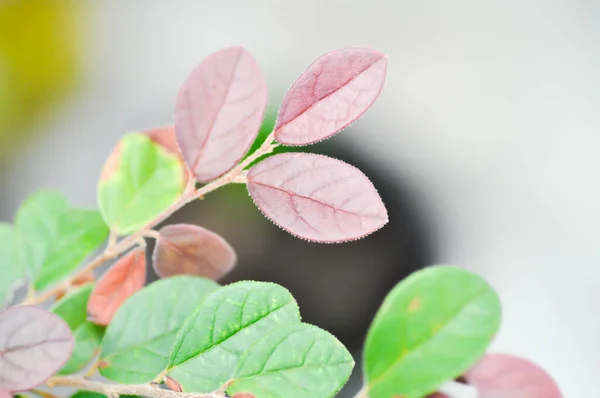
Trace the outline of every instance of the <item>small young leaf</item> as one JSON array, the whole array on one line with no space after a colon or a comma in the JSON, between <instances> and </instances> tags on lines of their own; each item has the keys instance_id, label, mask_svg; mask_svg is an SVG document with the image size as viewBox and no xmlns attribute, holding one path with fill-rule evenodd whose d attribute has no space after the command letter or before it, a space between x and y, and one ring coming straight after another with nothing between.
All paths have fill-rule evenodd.
<instances>
[{"instance_id":1,"label":"small young leaf","mask_svg":"<svg viewBox=\"0 0 600 398\"><path fill-rule=\"evenodd\" d=\"M67 323L74 335L75 339L75 344L71 357L65 366L60 370L59 374L69 374L81 371L94 357L97 354L103 334L103 328L86 320L86 308L88 300L93 288L93 284L87 284L69 294L53 306L50 310L54 313L62 318Z\"/></svg>"},{"instance_id":2,"label":"small young leaf","mask_svg":"<svg viewBox=\"0 0 600 398\"><path fill-rule=\"evenodd\" d=\"M353 358L343 345L332 335L318 327L307 324L296 324L281 327L270 333L249 349L241 360L233 380L226 390L230 396L239 396L235 394L250 393L261 398L331 398L341 389L348 379L354 366Z\"/></svg>"},{"instance_id":3,"label":"small young leaf","mask_svg":"<svg viewBox=\"0 0 600 398\"><path fill-rule=\"evenodd\" d=\"M128 253L124 256L108 270L98 282L89 299L87 306L87 312L90 320L95 323L101 325L108 325L119 308L132 294L141 289L144 285L146 277L146 261L145 248L137 248Z\"/></svg>"},{"instance_id":4,"label":"small young leaf","mask_svg":"<svg viewBox=\"0 0 600 398\"><path fill-rule=\"evenodd\" d=\"M500 301L495 291L481 277L462 269L446 266L437 266L418 271L400 283L390 292L373 321L366 340L364 352L364 367L369 398L389 398L399 396L407 398L419 398L435 391L446 381L462 374L482 356L499 327L501 316Z\"/></svg>"},{"instance_id":5,"label":"small young leaf","mask_svg":"<svg viewBox=\"0 0 600 398\"><path fill-rule=\"evenodd\" d=\"M280 109L275 129L275 137L278 142L287 145L308 145L325 139L335 134L359 118L375 101L381 92L385 79L387 64L387 57L378 51L364 48L346 48L327 53L315 61L295 82L286 95Z\"/></svg>"},{"instance_id":6,"label":"small young leaf","mask_svg":"<svg viewBox=\"0 0 600 398\"><path fill-rule=\"evenodd\" d=\"M14 291L25 278L25 272L21 264L17 258L16 242L14 230L9 223L0 222L0 272L2 276L0 279L0 308L6 303L11 301Z\"/></svg>"},{"instance_id":7,"label":"small young leaf","mask_svg":"<svg viewBox=\"0 0 600 398\"><path fill-rule=\"evenodd\" d=\"M190 169L198 181L207 182L223 174L233 167L248 150L257 135L263 116L267 100L267 86L263 75L254 59L249 52L240 47L231 47L219 51L211 55L192 71L182 87L176 100L175 115L175 129L178 144Z\"/></svg>"},{"instance_id":8,"label":"small young leaf","mask_svg":"<svg viewBox=\"0 0 600 398\"><path fill-rule=\"evenodd\" d=\"M160 230L153 256L153 265L156 272L161 278L179 274L186 274L206 277L216 280L221 278L234 267L237 257L233 248L218 234L195 225L183 224L165 226Z\"/></svg>"},{"instance_id":9,"label":"small young leaf","mask_svg":"<svg viewBox=\"0 0 600 398\"><path fill-rule=\"evenodd\" d=\"M525 359L509 355L499 354L488 354L477 364L467 372L466 377L469 384L477 388L480 398L562 398L563 396L554 380L539 366Z\"/></svg>"},{"instance_id":10,"label":"small young leaf","mask_svg":"<svg viewBox=\"0 0 600 398\"><path fill-rule=\"evenodd\" d=\"M0 379L0 390L14 392L27 390L35 387L40 384L62 367L69 357L74 343L74 339L68 326L62 319L55 315L42 309L31 306L23 306L19 307L11 307L0 312L0 367L2 371Z\"/></svg>"},{"instance_id":11,"label":"small young leaf","mask_svg":"<svg viewBox=\"0 0 600 398\"><path fill-rule=\"evenodd\" d=\"M123 137L104 165L98 186L98 204L103 217L114 232L122 235L131 233L150 222L179 198L184 189L185 182L178 156L171 153L161 145L155 143L149 136L136 133L131 133Z\"/></svg>"},{"instance_id":12,"label":"small young leaf","mask_svg":"<svg viewBox=\"0 0 600 398\"><path fill-rule=\"evenodd\" d=\"M193 178L184 160L177 143L176 139L174 126L168 126L151 129L144 132L153 142L161 146L171 154L177 156L179 161L183 180L187 184L188 180Z\"/></svg>"},{"instance_id":13,"label":"small young leaf","mask_svg":"<svg viewBox=\"0 0 600 398\"><path fill-rule=\"evenodd\" d=\"M108 230L100 215L95 211L70 207L65 197L53 191L43 190L30 196L20 207L15 218L15 228L19 260L27 270L29 275L33 278L36 290L41 290L63 279L79 266L84 259L104 242L108 234Z\"/></svg>"},{"instance_id":14,"label":"small young leaf","mask_svg":"<svg viewBox=\"0 0 600 398\"><path fill-rule=\"evenodd\" d=\"M386 209L374 186L360 170L342 161L320 155L299 153L283 153L271 157L261 162L249 170L247 188L255 203L266 216L279 226L294 235L311 241L332 243L359 239L377 230L387 223L388 218Z\"/></svg>"},{"instance_id":15,"label":"small young leaf","mask_svg":"<svg viewBox=\"0 0 600 398\"><path fill-rule=\"evenodd\" d=\"M174 343L167 368L167 375L181 386L183 391L198 392L209 392L217 389L233 377L239 360L246 350L263 337L267 333L283 325L300 323L299 309L294 299L288 291L279 285L270 283L245 281L228 285L210 294L186 321L181 328Z\"/></svg>"},{"instance_id":16,"label":"small young leaf","mask_svg":"<svg viewBox=\"0 0 600 398\"><path fill-rule=\"evenodd\" d=\"M122 383L145 383L151 381L166 367L171 349L177 333L184 321L194 310L208 293L218 288L216 283L207 279L189 276L177 276L166 279L158 280L135 294L126 301L117 312L107 329L102 343L100 360L107 364L99 370L104 377Z\"/></svg>"}]
</instances>

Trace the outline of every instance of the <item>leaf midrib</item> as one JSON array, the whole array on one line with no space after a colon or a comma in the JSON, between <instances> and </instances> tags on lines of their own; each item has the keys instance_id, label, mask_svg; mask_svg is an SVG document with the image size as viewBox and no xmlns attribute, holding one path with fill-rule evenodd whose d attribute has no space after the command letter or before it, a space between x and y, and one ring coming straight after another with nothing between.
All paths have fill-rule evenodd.
<instances>
[{"instance_id":1,"label":"leaf midrib","mask_svg":"<svg viewBox=\"0 0 600 398\"><path fill-rule=\"evenodd\" d=\"M363 214L357 213L342 209L307 196L290 191L284 188L278 187L267 183L256 181L249 181L249 182L269 188L277 190L283 192L292 197L296 197L309 200L325 207L327 207L335 211L339 211L350 215L355 216L367 218L378 219L383 218L379 216L372 214Z\"/></svg>"},{"instance_id":2,"label":"leaf midrib","mask_svg":"<svg viewBox=\"0 0 600 398\"><path fill-rule=\"evenodd\" d=\"M190 361L194 360L198 357L211 351L235 336L242 331L247 328L257 323L275 313L283 309L289 305L296 302L292 300L286 303L280 307L268 313L263 317L259 318L252 322L246 325L230 336L214 345L203 351L172 367L165 370L168 373L175 369L176 369Z\"/></svg>"}]
</instances>

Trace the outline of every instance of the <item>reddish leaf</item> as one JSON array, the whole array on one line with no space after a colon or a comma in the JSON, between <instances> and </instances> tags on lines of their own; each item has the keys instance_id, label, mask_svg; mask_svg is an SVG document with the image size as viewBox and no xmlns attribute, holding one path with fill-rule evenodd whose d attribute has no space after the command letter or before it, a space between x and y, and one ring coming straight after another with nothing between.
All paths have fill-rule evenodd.
<instances>
[{"instance_id":1,"label":"reddish leaf","mask_svg":"<svg viewBox=\"0 0 600 398\"><path fill-rule=\"evenodd\" d=\"M176 100L175 115L175 127L177 142L190 169L198 181L207 182L223 174L233 167L245 154L257 136L267 102L267 86L263 75L253 57L242 47L230 47L212 54L193 70L182 87Z\"/></svg>"},{"instance_id":2,"label":"reddish leaf","mask_svg":"<svg viewBox=\"0 0 600 398\"><path fill-rule=\"evenodd\" d=\"M342 242L361 238L377 230L387 223L388 219L385 207L375 188L365 175L353 166L339 160L320 155L300 153L283 153L271 157L261 162L249 170L247 187L255 203L268 218L287 231L301 238L319 242Z\"/></svg>"},{"instance_id":3,"label":"reddish leaf","mask_svg":"<svg viewBox=\"0 0 600 398\"><path fill-rule=\"evenodd\" d=\"M181 392L183 391L181 385L176 381L168 376L165 376L165 383L170 390L177 392Z\"/></svg>"},{"instance_id":4,"label":"reddish leaf","mask_svg":"<svg viewBox=\"0 0 600 398\"><path fill-rule=\"evenodd\" d=\"M180 160L183 178L183 181L188 182L188 180L193 179L193 177L188 169L182 154L177 144L174 126L168 126L164 127L156 128L143 132L154 142L160 145L170 153L176 155Z\"/></svg>"},{"instance_id":5,"label":"reddish leaf","mask_svg":"<svg viewBox=\"0 0 600 398\"><path fill-rule=\"evenodd\" d=\"M165 226L160 230L153 256L153 266L159 276L164 277L180 274L202 276L216 280L222 277L234 267L237 257L234 250L222 237L215 233L198 226L183 224Z\"/></svg>"},{"instance_id":6,"label":"reddish leaf","mask_svg":"<svg viewBox=\"0 0 600 398\"><path fill-rule=\"evenodd\" d=\"M11 398L13 397L11 393L3 390L0 390L0 398Z\"/></svg>"},{"instance_id":7,"label":"reddish leaf","mask_svg":"<svg viewBox=\"0 0 600 398\"><path fill-rule=\"evenodd\" d=\"M540 367L525 359L509 355L499 354L488 354L466 374L466 378L469 383L477 388L480 398L562 398L562 394L553 379Z\"/></svg>"},{"instance_id":8,"label":"reddish leaf","mask_svg":"<svg viewBox=\"0 0 600 398\"><path fill-rule=\"evenodd\" d=\"M137 248L127 254L109 269L98 282L89 298L87 308L88 315L91 321L97 324L104 325L108 325L114 315L125 300L134 293L139 290L144 286L146 275L146 257L144 248Z\"/></svg>"},{"instance_id":9,"label":"reddish leaf","mask_svg":"<svg viewBox=\"0 0 600 398\"><path fill-rule=\"evenodd\" d=\"M0 312L0 390L12 392L28 390L37 386L51 376L63 366L71 355L74 343L74 338L68 325L59 317L42 309L31 306L23 306L19 307L12 307Z\"/></svg>"},{"instance_id":10,"label":"reddish leaf","mask_svg":"<svg viewBox=\"0 0 600 398\"><path fill-rule=\"evenodd\" d=\"M275 139L284 145L307 145L323 140L337 133L359 118L375 101L383 88L387 65L387 56L375 50L362 48L347 48L330 52L317 59L298 79L292 86L286 95L280 109L275 129Z\"/></svg>"}]
</instances>

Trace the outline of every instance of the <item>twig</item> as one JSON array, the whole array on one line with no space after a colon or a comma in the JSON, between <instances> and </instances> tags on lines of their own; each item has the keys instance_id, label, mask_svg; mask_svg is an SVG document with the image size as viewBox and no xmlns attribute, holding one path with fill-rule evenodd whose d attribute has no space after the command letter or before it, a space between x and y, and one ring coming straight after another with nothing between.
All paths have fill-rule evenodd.
<instances>
[{"instance_id":1,"label":"twig","mask_svg":"<svg viewBox=\"0 0 600 398\"><path fill-rule=\"evenodd\" d=\"M174 203L143 229L117 242L115 234L111 233L108 245L104 252L92 260L77 272L69 277L66 281L39 295L26 298L20 305L35 305L40 304L54 297L68 288L74 280L94 270L106 262L115 258L123 254L142 242L144 237L152 237L156 238L156 234L150 232L155 227L164 221L174 213L188 203L196 199L204 197L207 194L223 186L233 182L240 183L246 181L246 172L243 170L260 157L272 152L279 144L273 143L274 139L274 133L271 133L263 143L260 148L253 153L228 172L219 178L209 183L197 190L191 190L185 193Z\"/></svg>"},{"instance_id":2,"label":"twig","mask_svg":"<svg viewBox=\"0 0 600 398\"><path fill-rule=\"evenodd\" d=\"M38 305L54 297L67 289L72 283L76 279L94 270L109 260L113 259L126 252L138 244L140 234L136 233L124 239L113 246L108 246L103 253L93 259L76 273L70 276L67 280L51 289L46 291L35 297L31 297L22 302L21 305Z\"/></svg>"},{"instance_id":3,"label":"twig","mask_svg":"<svg viewBox=\"0 0 600 398\"><path fill-rule=\"evenodd\" d=\"M37 389L32 389L31 392L43 398L58 398L57 396L48 392Z\"/></svg>"},{"instance_id":4,"label":"twig","mask_svg":"<svg viewBox=\"0 0 600 398\"><path fill-rule=\"evenodd\" d=\"M107 395L109 397L117 397L121 395L134 395L155 398L223 398L225 394L212 393L189 393L177 392L161 388L156 385L148 384L131 385L123 384L104 383L99 381L90 380L83 377L75 376L54 376L47 380L46 384L50 387L63 386L74 387Z\"/></svg>"}]
</instances>

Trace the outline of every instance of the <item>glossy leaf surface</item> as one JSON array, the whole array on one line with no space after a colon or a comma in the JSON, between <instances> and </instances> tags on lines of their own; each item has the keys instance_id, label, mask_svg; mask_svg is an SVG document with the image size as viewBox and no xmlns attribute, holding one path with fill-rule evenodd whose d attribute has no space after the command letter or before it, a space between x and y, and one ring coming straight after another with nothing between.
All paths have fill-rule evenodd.
<instances>
[{"instance_id":1,"label":"glossy leaf surface","mask_svg":"<svg viewBox=\"0 0 600 398\"><path fill-rule=\"evenodd\" d=\"M69 326L75 338L75 343L72 354L66 365L58 372L61 374L69 374L81 371L95 356L99 349L103 334L103 328L88 321L86 310L88 300L94 286L93 284L87 284L67 295L58 302L51 308L51 312L61 317Z\"/></svg>"},{"instance_id":2,"label":"glossy leaf surface","mask_svg":"<svg viewBox=\"0 0 600 398\"><path fill-rule=\"evenodd\" d=\"M348 351L334 336L323 330L309 324L296 324L281 327L270 333L250 348L241 360L234 377L227 390L230 396L243 393L250 393L261 398L331 398L343 387L350 375L354 365L354 360Z\"/></svg>"},{"instance_id":3,"label":"glossy leaf surface","mask_svg":"<svg viewBox=\"0 0 600 398\"><path fill-rule=\"evenodd\" d=\"M154 379L166 366L177 332L186 319L202 301L208 293L218 288L216 283L207 279L189 276L176 276L166 279L158 280L135 294L123 304L108 327L102 344L100 358L104 365L99 371L103 376L112 380L123 383L145 383Z\"/></svg>"},{"instance_id":4,"label":"glossy leaf surface","mask_svg":"<svg viewBox=\"0 0 600 398\"><path fill-rule=\"evenodd\" d=\"M249 170L247 188L254 201L264 215L282 228L300 238L320 242L342 242L361 238L377 230L387 223L388 218L386 209L379 195L371 182L360 170L342 161L321 155L298 153L283 153L266 159Z\"/></svg>"},{"instance_id":5,"label":"glossy leaf surface","mask_svg":"<svg viewBox=\"0 0 600 398\"><path fill-rule=\"evenodd\" d=\"M182 274L201 276L216 280L221 278L234 267L237 257L233 248L219 235L202 227L186 224L178 224L164 227L160 229L153 256L153 265L156 272L160 277L168 277L173 275Z\"/></svg>"},{"instance_id":6,"label":"glossy leaf surface","mask_svg":"<svg viewBox=\"0 0 600 398\"><path fill-rule=\"evenodd\" d=\"M156 143L147 135L135 133L130 133L123 137L108 159L103 168L97 191L99 208L106 222L112 230L121 235L128 234L133 232L149 223L179 198L184 189L185 181L178 156Z\"/></svg>"},{"instance_id":7,"label":"glossy leaf surface","mask_svg":"<svg viewBox=\"0 0 600 398\"><path fill-rule=\"evenodd\" d=\"M12 300L14 290L25 280L25 271L22 266L22 263L18 261L15 235L13 227L9 223L0 222L0 272L2 276L0 279L0 307Z\"/></svg>"},{"instance_id":8,"label":"glossy leaf surface","mask_svg":"<svg viewBox=\"0 0 600 398\"><path fill-rule=\"evenodd\" d=\"M58 193L50 190L42 190L35 193L25 200L19 209L15 218L15 228L19 260L27 270L28 275L32 277L36 289L41 290L63 279L74 271L83 261L90 254L104 242L108 234L108 230L99 213L92 210L74 208L69 205L67 199Z\"/></svg>"},{"instance_id":9,"label":"glossy leaf surface","mask_svg":"<svg viewBox=\"0 0 600 398\"><path fill-rule=\"evenodd\" d=\"M256 137L261 124L267 100L267 86L261 71L252 56L242 47L231 47L219 51L211 55L192 71L182 87L176 100L175 115L175 128L177 140L188 166L198 181L207 182L223 174L236 165L247 151Z\"/></svg>"},{"instance_id":10,"label":"glossy leaf surface","mask_svg":"<svg viewBox=\"0 0 600 398\"><path fill-rule=\"evenodd\" d=\"M468 383L476 387L480 398L562 398L563 396L554 380L539 366L525 359L511 355L499 354L488 354L476 365L467 372L466 377Z\"/></svg>"},{"instance_id":11,"label":"glossy leaf surface","mask_svg":"<svg viewBox=\"0 0 600 398\"><path fill-rule=\"evenodd\" d=\"M31 389L42 383L64 365L70 355L74 343L74 339L68 326L62 319L55 315L42 309L31 306L21 306L19 307L11 307L0 312L0 367L2 371L0 381L0 390L13 392Z\"/></svg>"},{"instance_id":12,"label":"glossy leaf surface","mask_svg":"<svg viewBox=\"0 0 600 398\"><path fill-rule=\"evenodd\" d=\"M167 369L167 375L179 384L185 392L209 392L217 389L233 377L239 360L247 349L270 332L283 325L300 323L300 316L297 304L291 295L285 288L271 283L246 281L235 283L219 289L208 296L185 322L178 334L171 352Z\"/></svg>"},{"instance_id":13,"label":"glossy leaf surface","mask_svg":"<svg viewBox=\"0 0 600 398\"><path fill-rule=\"evenodd\" d=\"M278 142L287 145L307 145L323 140L338 132L359 118L375 101L381 92L385 79L387 64L387 57L378 51L364 48L346 48L327 53L315 61L294 83L286 95L280 109L275 130L275 137Z\"/></svg>"},{"instance_id":14,"label":"glossy leaf surface","mask_svg":"<svg viewBox=\"0 0 600 398\"><path fill-rule=\"evenodd\" d=\"M103 276L98 282L91 295L88 302L87 309L89 319L93 322L100 325L108 325L120 306L134 293L143 288L146 277L146 261L145 248L136 248L125 255L114 264Z\"/></svg>"},{"instance_id":15,"label":"glossy leaf surface","mask_svg":"<svg viewBox=\"0 0 600 398\"><path fill-rule=\"evenodd\" d=\"M369 398L390 398L400 396L407 398L420 398L437 390L443 383L460 375L476 362L483 354L500 326L501 310L499 298L489 284L479 276L462 269L448 266L435 266L414 273L395 287L388 295L377 314L368 333L364 351L364 369Z\"/></svg>"}]
</instances>

